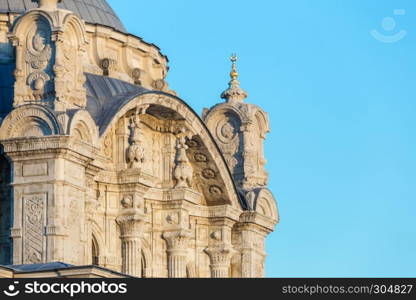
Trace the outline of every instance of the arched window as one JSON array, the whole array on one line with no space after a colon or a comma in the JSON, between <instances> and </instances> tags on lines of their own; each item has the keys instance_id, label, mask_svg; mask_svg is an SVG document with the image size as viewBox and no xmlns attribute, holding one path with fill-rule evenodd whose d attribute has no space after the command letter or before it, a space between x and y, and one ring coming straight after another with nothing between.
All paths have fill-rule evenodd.
<instances>
[{"instance_id":1,"label":"arched window","mask_svg":"<svg viewBox=\"0 0 416 300\"><path fill-rule=\"evenodd\" d=\"M98 266L99 266L99 251L98 244L94 236L92 238L92 248L91 246L92 264Z\"/></svg>"},{"instance_id":2,"label":"arched window","mask_svg":"<svg viewBox=\"0 0 416 300\"><path fill-rule=\"evenodd\" d=\"M141 276L142 278L146 278L146 267L147 269L146 263L146 259L145 259L143 251L142 250L141 261Z\"/></svg>"}]
</instances>

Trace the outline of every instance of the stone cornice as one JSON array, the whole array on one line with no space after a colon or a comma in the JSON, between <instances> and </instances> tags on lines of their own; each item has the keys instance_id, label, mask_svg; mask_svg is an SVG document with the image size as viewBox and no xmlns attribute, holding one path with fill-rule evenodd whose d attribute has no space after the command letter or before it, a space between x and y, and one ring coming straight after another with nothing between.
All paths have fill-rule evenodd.
<instances>
[{"instance_id":1,"label":"stone cornice","mask_svg":"<svg viewBox=\"0 0 416 300\"><path fill-rule=\"evenodd\" d=\"M253 225L257 226L260 230L264 231L267 234L273 232L277 224L277 222L256 212L245 212L241 214L240 219L240 224L238 225L249 227Z\"/></svg>"},{"instance_id":2,"label":"stone cornice","mask_svg":"<svg viewBox=\"0 0 416 300\"><path fill-rule=\"evenodd\" d=\"M61 154L69 151L79 155L79 157L83 156L85 160L92 160L98 151L98 149L91 145L82 141L78 141L68 136L47 136L49 137L17 138L0 141L3 146L3 152L8 155L19 156L29 156L28 153L35 152L42 154L43 153Z\"/></svg>"}]
</instances>

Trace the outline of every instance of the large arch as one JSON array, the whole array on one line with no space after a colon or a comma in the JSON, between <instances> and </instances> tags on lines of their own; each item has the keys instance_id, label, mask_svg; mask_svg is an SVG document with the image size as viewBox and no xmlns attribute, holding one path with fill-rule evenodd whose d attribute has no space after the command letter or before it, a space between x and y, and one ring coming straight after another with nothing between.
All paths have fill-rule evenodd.
<instances>
[{"instance_id":1,"label":"large arch","mask_svg":"<svg viewBox=\"0 0 416 300\"><path fill-rule=\"evenodd\" d=\"M190 131L196 144L202 143L201 147L208 155L203 159L211 160L216 166L219 175L225 187L226 191L222 191L217 186L213 185L209 187L210 193L218 196L225 194L231 205L236 208L241 209L246 209L246 206L240 197L230 171L222 154L218 146L210 132L204 123L191 107L190 107L183 101L177 97L172 95L160 92L148 92L131 99L121 105L118 109L116 113L112 112L105 116L102 121L102 125L100 129L100 139L103 139L111 128L116 125L119 119L122 118L130 112L136 110L137 107L144 106L161 110L165 109L170 112L174 112L173 118L177 119L181 119ZM203 156L195 158L195 160L201 162Z\"/></svg>"}]
</instances>

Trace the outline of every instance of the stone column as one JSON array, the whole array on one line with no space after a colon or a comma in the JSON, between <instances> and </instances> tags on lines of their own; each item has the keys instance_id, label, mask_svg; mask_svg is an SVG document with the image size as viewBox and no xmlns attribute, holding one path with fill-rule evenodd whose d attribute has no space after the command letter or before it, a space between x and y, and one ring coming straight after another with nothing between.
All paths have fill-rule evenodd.
<instances>
[{"instance_id":1,"label":"stone column","mask_svg":"<svg viewBox=\"0 0 416 300\"><path fill-rule=\"evenodd\" d=\"M168 264L168 274L169 278L186 278L186 265L188 249L188 244L190 236L190 232L183 230L178 230L180 231L166 232L162 235L167 244Z\"/></svg>"},{"instance_id":2,"label":"stone column","mask_svg":"<svg viewBox=\"0 0 416 300\"><path fill-rule=\"evenodd\" d=\"M122 251L122 272L129 275L137 277L141 277L141 242L143 235L143 231L145 216L142 212L136 209L129 209L116 219L121 229Z\"/></svg>"},{"instance_id":3,"label":"stone column","mask_svg":"<svg viewBox=\"0 0 416 300\"><path fill-rule=\"evenodd\" d=\"M232 251L231 247L223 245L224 246L218 246L206 249L205 252L209 255L211 263L210 265L211 271L211 278L230 278L229 271L230 263Z\"/></svg>"}]
</instances>

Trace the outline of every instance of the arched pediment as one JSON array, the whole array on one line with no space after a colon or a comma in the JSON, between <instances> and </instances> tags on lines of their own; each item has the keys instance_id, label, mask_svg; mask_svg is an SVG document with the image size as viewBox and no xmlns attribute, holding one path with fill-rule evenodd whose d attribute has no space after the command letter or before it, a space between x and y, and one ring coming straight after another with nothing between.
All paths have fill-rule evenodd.
<instances>
[{"instance_id":1,"label":"arched pediment","mask_svg":"<svg viewBox=\"0 0 416 300\"><path fill-rule=\"evenodd\" d=\"M11 35L18 38L24 38L30 28L33 27L33 24L39 21L43 22L49 26L52 31L58 28L54 28L54 21L51 15L44 11L40 10L33 10L17 18L12 27L11 31Z\"/></svg>"},{"instance_id":2,"label":"arched pediment","mask_svg":"<svg viewBox=\"0 0 416 300\"><path fill-rule=\"evenodd\" d=\"M255 210L262 215L267 217L277 222L279 221L279 214L277 206L277 203L275 198L269 189L260 189L258 192Z\"/></svg>"},{"instance_id":3,"label":"arched pediment","mask_svg":"<svg viewBox=\"0 0 416 300\"><path fill-rule=\"evenodd\" d=\"M198 178L199 188L204 195L208 205L218 206L228 204L240 209L245 206L241 203L233 180L224 158L212 136L206 126L195 112L190 107L177 97L159 92L149 92L135 98L124 105L106 121L105 128L101 128L100 139L103 139L121 118L137 110L137 107L146 107L147 114L160 120L170 120L187 128L189 132L187 141L188 147L187 153L194 170L194 176ZM166 128L167 131L175 131L175 128ZM166 129L159 128L160 132Z\"/></svg>"},{"instance_id":4,"label":"arched pediment","mask_svg":"<svg viewBox=\"0 0 416 300\"><path fill-rule=\"evenodd\" d=\"M98 144L98 129L94 121L88 112L84 110L79 110L74 114L69 122L67 131L69 135L77 137L81 140L95 146L99 145Z\"/></svg>"},{"instance_id":5,"label":"arched pediment","mask_svg":"<svg viewBox=\"0 0 416 300\"><path fill-rule=\"evenodd\" d=\"M64 134L60 125L53 113L43 106L31 104L20 107L12 111L2 122L0 130L0 139L6 139L24 137L39 137Z\"/></svg>"},{"instance_id":6,"label":"arched pediment","mask_svg":"<svg viewBox=\"0 0 416 300\"><path fill-rule=\"evenodd\" d=\"M48 23L52 31L65 31L70 23L76 28L78 36L77 37L80 43L86 42L85 26L85 22L82 20L75 14L70 11L66 10L60 10L52 12L45 11L40 9L34 9L17 18L12 27L11 32L13 36L19 37L25 34L31 26L35 22L40 20Z\"/></svg>"},{"instance_id":7,"label":"arched pediment","mask_svg":"<svg viewBox=\"0 0 416 300\"><path fill-rule=\"evenodd\" d=\"M78 45L82 45L88 43L88 39L86 33L85 22L82 20L76 15L72 13L65 15L65 17L63 23L63 31L65 32L70 31L73 36L74 39L77 39L78 43Z\"/></svg>"},{"instance_id":8,"label":"arched pediment","mask_svg":"<svg viewBox=\"0 0 416 300\"><path fill-rule=\"evenodd\" d=\"M213 118L215 119L215 116L230 113L234 114L238 118L241 123L245 123L250 122L250 117L248 109L242 107L247 106L247 104L243 104L233 103L234 104L226 103L221 103L221 104L214 106L203 118L205 122L207 122Z\"/></svg>"}]
</instances>

